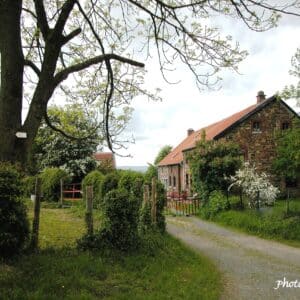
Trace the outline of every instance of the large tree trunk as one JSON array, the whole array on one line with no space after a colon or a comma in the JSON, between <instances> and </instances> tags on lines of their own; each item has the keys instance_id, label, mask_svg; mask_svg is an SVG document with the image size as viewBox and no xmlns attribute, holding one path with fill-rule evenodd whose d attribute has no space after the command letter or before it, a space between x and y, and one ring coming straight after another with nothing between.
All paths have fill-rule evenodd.
<instances>
[{"instance_id":1,"label":"large tree trunk","mask_svg":"<svg viewBox=\"0 0 300 300\"><path fill-rule=\"evenodd\" d=\"M22 105L23 83L23 76L24 62L21 42L20 25L20 17L22 5L22 0L2 0L0 4L0 18L1 22L0 31L1 72L0 103L0 136L1 140L0 145L0 161L11 161L20 160L20 157L17 158L17 152L22 152L22 142L17 140L16 133L21 127L22 123Z\"/></svg>"}]
</instances>

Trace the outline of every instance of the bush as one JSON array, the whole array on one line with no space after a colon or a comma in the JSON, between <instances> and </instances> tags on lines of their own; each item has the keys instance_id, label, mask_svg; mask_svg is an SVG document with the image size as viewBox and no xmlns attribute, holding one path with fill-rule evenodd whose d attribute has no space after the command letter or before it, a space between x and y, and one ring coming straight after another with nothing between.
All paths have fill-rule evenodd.
<instances>
[{"instance_id":1,"label":"bush","mask_svg":"<svg viewBox=\"0 0 300 300\"><path fill-rule=\"evenodd\" d=\"M66 172L65 171L58 168L45 168L41 174L40 176L41 178L41 187L43 195L43 198L47 201L58 201L60 197L60 180L64 178L64 182L69 182L70 180Z\"/></svg>"},{"instance_id":2,"label":"bush","mask_svg":"<svg viewBox=\"0 0 300 300\"><path fill-rule=\"evenodd\" d=\"M223 193L219 191L215 191L213 192L212 192L209 198L209 210L211 214L211 215L215 215L223 211L229 210L230 208L230 203L227 199L223 194Z\"/></svg>"},{"instance_id":3,"label":"bush","mask_svg":"<svg viewBox=\"0 0 300 300\"><path fill-rule=\"evenodd\" d=\"M126 252L139 246L139 241L137 225L138 225L138 201L124 189L116 189L107 193L104 199L104 215L105 219L103 228L97 233L93 235L87 235L78 241L78 246L82 249L102 249L107 247Z\"/></svg>"},{"instance_id":4,"label":"bush","mask_svg":"<svg viewBox=\"0 0 300 300\"><path fill-rule=\"evenodd\" d=\"M156 191L157 189L157 208L156 206L157 214L157 226L160 232L165 232L166 226L165 217L163 213L164 212L164 208L166 204L166 192L164 187L162 183L161 182L157 182Z\"/></svg>"},{"instance_id":5,"label":"bush","mask_svg":"<svg viewBox=\"0 0 300 300\"><path fill-rule=\"evenodd\" d=\"M153 225L151 221L151 206L150 202L146 203L143 203L143 205L140 210L139 215L139 232L142 236L143 235L150 231L157 230L161 233L164 233L166 228L165 217L163 213L166 201L166 195L164 187L160 182L157 182L156 187L157 196L156 209L156 226Z\"/></svg>"},{"instance_id":6,"label":"bush","mask_svg":"<svg viewBox=\"0 0 300 300\"><path fill-rule=\"evenodd\" d=\"M124 189L116 189L118 190L113 190L108 193L107 194L104 199L104 206L105 226L104 231L107 231L107 236L108 240L113 247L118 249L124 251L131 249L138 244L138 233L137 229L138 221L138 212L139 208L138 201L132 196Z\"/></svg>"},{"instance_id":7,"label":"bush","mask_svg":"<svg viewBox=\"0 0 300 300\"><path fill-rule=\"evenodd\" d=\"M23 195L23 196L28 198L29 197L33 194L35 194L35 190L36 176L27 176L23 178L22 177Z\"/></svg>"},{"instance_id":8,"label":"bush","mask_svg":"<svg viewBox=\"0 0 300 300\"><path fill-rule=\"evenodd\" d=\"M230 209L230 203L221 191L214 191L209 195L209 200L207 205L201 209L200 213L203 218L208 219L212 218L218 214L222 212Z\"/></svg>"},{"instance_id":9,"label":"bush","mask_svg":"<svg viewBox=\"0 0 300 300\"><path fill-rule=\"evenodd\" d=\"M121 173L119 182L118 186L119 188L123 188L134 195L134 196L140 200L140 204L142 202L143 192L144 175L141 173L129 170L126 170Z\"/></svg>"},{"instance_id":10,"label":"bush","mask_svg":"<svg viewBox=\"0 0 300 300\"><path fill-rule=\"evenodd\" d=\"M139 212L139 217L138 230L140 235L143 236L147 233L151 231L153 229L151 215L151 206L150 202L144 202Z\"/></svg>"},{"instance_id":11,"label":"bush","mask_svg":"<svg viewBox=\"0 0 300 300\"><path fill-rule=\"evenodd\" d=\"M26 208L20 197L22 190L22 185L19 174L12 165L5 163L0 163L0 256L5 257L12 256L22 250L29 236L29 223L27 217Z\"/></svg>"},{"instance_id":12,"label":"bush","mask_svg":"<svg viewBox=\"0 0 300 300\"><path fill-rule=\"evenodd\" d=\"M103 198L104 198L107 193L113 190L118 188L119 178L120 180L120 176L117 172L113 172L108 174L104 177L103 183L102 181L101 194Z\"/></svg>"},{"instance_id":13,"label":"bush","mask_svg":"<svg viewBox=\"0 0 300 300\"><path fill-rule=\"evenodd\" d=\"M95 205L99 205L102 204L103 200L101 193L102 184L104 180L104 175L100 172L98 170L94 170L86 175L83 180L82 183L83 194L83 198L86 199L86 187L90 185L94 186L93 187L94 203Z\"/></svg>"}]
</instances>

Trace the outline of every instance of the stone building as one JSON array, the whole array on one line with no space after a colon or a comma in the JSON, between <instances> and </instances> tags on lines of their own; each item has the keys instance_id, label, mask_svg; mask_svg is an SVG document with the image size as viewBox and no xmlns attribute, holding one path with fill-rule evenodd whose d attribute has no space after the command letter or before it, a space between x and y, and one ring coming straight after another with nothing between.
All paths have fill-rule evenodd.
<instances>
[{"instance_id":1,"label":"stone building","mask_svg":"<svg viewBox=\"0 0 300 300\"><path fill-rule=\"evenodd\" d=\"M294 118L299 118L298 114L293 110L284 102L276 96L266 99L264 94L261 90L257 96L257 103L220 121L199 130L188 129L186 138L176 147L159 163L158 170L158 174L159 178L169 192L171 191L179 193L183 190L189 192L191 187L191 178L187 158L187 153L195 148L196 144L201 138L203 131L207 140L215 140L222 139L231 140L239 144L243 152L245 161L253 162L259 171L271 174L272 162L275 156L276 151L275 138L276 132L290 128ZM275 183L284 190L286 183L279 179L272 176ZM296 192L299 193L300 182L295 182L294 187Z\"/></svg>"},{"instance_id":2,"label":"stone building","mask_svg":"<svg viewBox=\"0 0 300 300\"><path fill-rule=\"evenodd\" d=\"M111 152L100 152L92 154L94 159L95 159L97 166L106 168L115 169L116 169L116 163L114 154Z\"/></svg>"}]
</instances>

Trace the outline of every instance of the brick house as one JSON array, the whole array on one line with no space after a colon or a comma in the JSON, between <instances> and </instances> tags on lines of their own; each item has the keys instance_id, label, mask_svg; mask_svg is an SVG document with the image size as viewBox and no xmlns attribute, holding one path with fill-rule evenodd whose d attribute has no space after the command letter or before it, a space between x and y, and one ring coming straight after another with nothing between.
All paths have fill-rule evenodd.
<instances>
[{"instance_id":1,"label":"brick house","mask_svg":"<svg viewBox=\"0 0 300 300\"><path fill-rule=\"evenodd\" d=\"M293 110L284 102L276 96L266 99L264 94L261 90L257 96L257 103L220 121L196 131L192 129L188 129L186 138L165 157L158 165L158 174L159 178L168 191L180 192L184 190L189 192L191 187L191 179L190 172L187 160L187 153L195 148L196 142L200 140L204 130L207 140L217 140L222 139L231 140L239 144L243 152L245 161L256 164L255 165L259 171L271 174L272 162L275 156L275 133L279 130L284 130L291 127L294 118L299 118L298 114ZM285 189L285 182L273 176L274 183L282 189ZM300 180L294 184L296 194L299 194Z\"/></svg>"},{"instance_id":2,"label":"brick house","mask_svg":"<svg viewBox=\"0 0 300 300\"><path fill-rule=\"evenodd\" d=\"M99 152L93 154L93 158L94 158L97 164L97 166L100 166L109 167L113 169L116 169L116 165L115 158L114 154L111 152Z\"/></svg>"}]
</instances>

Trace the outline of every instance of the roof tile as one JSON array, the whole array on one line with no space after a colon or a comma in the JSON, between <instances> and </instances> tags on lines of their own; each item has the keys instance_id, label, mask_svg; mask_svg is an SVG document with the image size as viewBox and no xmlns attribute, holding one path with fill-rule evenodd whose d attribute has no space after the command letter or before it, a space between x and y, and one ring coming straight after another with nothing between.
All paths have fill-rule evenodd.
<instances>
[{"instance_id":1,"label":"roof tile","mask_svg":"<svg viewBox=\"0 0 300 300\"><path fill-rule=\"evenodd\" d=\"M196 147L196 142L200 140L203 130L205 131L206 137L207 140L211 140L227 128L246 115L255 109L259 105L255 104L222 120L200 129L194 132L188 136L176 147L159 163L159 166L162 166L180 164L183 160L183 151L189 149Z\"/></svg>"}]
</instances>

